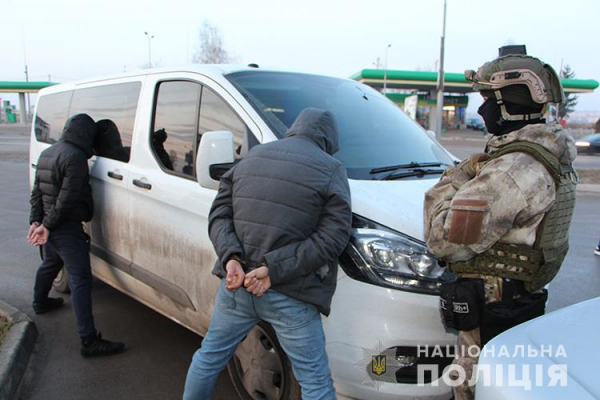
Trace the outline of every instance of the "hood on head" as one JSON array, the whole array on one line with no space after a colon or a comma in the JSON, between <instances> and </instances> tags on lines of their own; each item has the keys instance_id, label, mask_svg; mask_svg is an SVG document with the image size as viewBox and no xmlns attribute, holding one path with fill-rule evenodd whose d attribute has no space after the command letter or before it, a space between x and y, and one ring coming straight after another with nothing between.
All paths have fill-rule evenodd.
<instances>
[{"instance_id":1,"label":"hood on head","mask_svg":"<svg viewBox=\"0 0 600 400\"><path fill-rule=\"evenodd\" d=\"M168 136L164 128L162 128L158 130L154 132L153 131L152 137L153 145L158 146L162 146L168 137Z\"/></svg>"},{"instance_id":2,"label":"hood on head","mask_svg":"<svg viewBox=\"0 0 600 400\"><path fill-rule=\"evenodd\" d=\"M93 147L97 129L94 121L88 114L77 114L68 119L62 132L60 139L62 141L68 142L78 147L83 150L89 159L93 154Z\"/></svg>"},{"instance_id":3,"label":"hood on head","mask_svg":"<svg viewBox=\"0 0 600 400\"><path fill-rule=\"evenodd\" d=\"M488 148L492 151L496 150L502 146L515 141L525 141L541 145L557 157L562 164L572 163L577 155L577 151L573 137L558 124L534 124L532 125L527 125L520 129L509 133L503 136L495 136L489 141Z\"/></svg>"},{"instance_id":4,"label":"hood on head","mask_svg":"<svg viewBox=\"0 0 600 400\"><path fill-rule=\"evenodd\" d=\"M96 129L97 127L96 136L94 142L94 148L98 155L107 154L110 150L123 148L121 137L117 126L111 119L104 119L96 122Z\"/></svg>"},{"instance_id":5,"label":"hood on head","mask_svg":"<svg viewBox=\"0 0 600 400\"><path fill-rule=\"evenodd\" d=\"M324 151L331 155L335 153L339 150L337 124L334 116L331 112L315 108L305 108L298 116L284 137L302 136L307 138L314 142Z\"/></svg>"}]
</instances>

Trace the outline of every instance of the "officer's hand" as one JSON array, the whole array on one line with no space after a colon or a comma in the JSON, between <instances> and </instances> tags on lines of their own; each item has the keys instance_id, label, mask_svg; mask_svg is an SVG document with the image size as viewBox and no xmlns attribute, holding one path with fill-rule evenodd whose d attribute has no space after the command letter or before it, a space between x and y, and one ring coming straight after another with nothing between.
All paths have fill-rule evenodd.
<instances>
[{"instance_id":1,"label":"officer's hand","mask_svg":"<svg viewBox=\"0 0 600 400\"><path fill-rule=\"evenodd\" d=\"M477 153L472 155L467 159L461 162L457 167L467 174L471 179L477 175L480 171L483 163L489 159L489 155L485 153Z\"/></svg>"},{"instance_id":2,"label":"officer's hand","mask_svg":"<svg viewBox=\"0 0 600 400\"><path fill-rule=\"evenodd\" d=\"M245 274L241 265L239 261L231 259L227 262L226 267L227 274L226 277L226 286L227 290L235 292L241 286L244 281Z\"/></svg>"},{"instance_id":3,"label":"officer's hand","mask_svg":"<svg viewBox=\"0 0 600 400\"><path fill-rule=\"evenodd\" d=\"M247 291L259 297L263 295L271 286L271 283L269 275L269 270L266 265L262 265L246 274L246 276L244 284L247 289Z\"/></svg>"},{"instance_id":4,"label":"officer's hand","mask_svg":"<svg viewBox=\"0 0 600 400\"><path fill-rule=\"evenodd\" d=\"M33 222L30 227L27 236L27 240L30 241L32 237L34 232L40 225L40 223L38 222Z\"/></svg>"},{"instance_id":5,"label":"officer's hand","mask_svg":"<svg viewBox=\"0 0 600 400\"><path fill-rule=\"evenodd\" d=\"M488 161L490 157L489 154L485 153L477 153L472 155L467 159L469 160L469 164L475 168L478 164Z\"/></svg>"}]
</instances>

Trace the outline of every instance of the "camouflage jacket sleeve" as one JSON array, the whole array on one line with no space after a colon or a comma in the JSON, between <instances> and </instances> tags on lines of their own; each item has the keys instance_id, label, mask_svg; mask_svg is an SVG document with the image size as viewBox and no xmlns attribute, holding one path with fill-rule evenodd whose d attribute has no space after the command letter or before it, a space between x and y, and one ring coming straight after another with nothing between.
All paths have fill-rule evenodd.
<instances>
[{"instance_id":1,"label":"camouflage jacket sleeve","mask_svg":"<svg viewBox=\"0 0 600 400\"><path fill-rule=\"evenodd\" d=\"M546 168L527 153L510 153L486 163L478 165L478 174L472 177L459 166L449 169L438 183L426 193L424 206L425 238L428 246L436 256L449 262L465 261L487 250L497 242L530 245L534 243L536 230L544 214L551 206L555 197L555 183Z\"/></svg>"}]
</instances>

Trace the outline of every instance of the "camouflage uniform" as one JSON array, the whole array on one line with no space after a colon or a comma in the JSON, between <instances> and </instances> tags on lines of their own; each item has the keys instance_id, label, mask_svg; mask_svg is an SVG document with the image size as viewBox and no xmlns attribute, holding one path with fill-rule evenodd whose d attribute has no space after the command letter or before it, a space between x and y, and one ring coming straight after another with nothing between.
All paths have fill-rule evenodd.
<instances>
[{"instance_id":1,"label":"camouflage uniform","mask_svg":"<svg viewBox=\"0 0 600 400\"><path fill-rule=\"evenodd\" d=\"M425 234L427 245L436 256L450 263L468 260L486 251L498 242L503 244L533 246L536 239L536 231L544 215L554 203L556 190L555 181L547 169L531 155L519 152L506 154L490 161L483 161L468 169L468 159L455 167L449 168L439 182L426 193L424 210ZM526 141L541 145L555 155L564 164L572 163L577 153L573 138L558 125L533 124L501 136L494 136L488 144L489 151L493 152L514 141ZM502 277L473 274L461 274L465 278L480 278L484 280L486 304L502 299ZM479 328L469 331L460 331L458 341L460 355L460 346L481 345ZM465 356L456 358L455 363L464 367L469 380L476 359ZM455 391L456 398L473 399L473 393L466 383Z\"/></svg>"}]
</instances>

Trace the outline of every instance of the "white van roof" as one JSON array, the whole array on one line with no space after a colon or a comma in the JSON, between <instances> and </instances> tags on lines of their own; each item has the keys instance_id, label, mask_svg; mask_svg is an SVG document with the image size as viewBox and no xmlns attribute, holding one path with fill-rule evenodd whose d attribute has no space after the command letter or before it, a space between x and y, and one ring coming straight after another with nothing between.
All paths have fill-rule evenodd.
<instances>
[{"instance_id":1,"label":"white van roof","mask_svg":"<svg viewBox=\"0 0 600 400\"><path fill-rule=\"evenodd\" d=\"M304 71L299 71L287 69L269 68L261 68L251 67L247 65L235 64L188 64L186 65L172 67L154 68L93 78L64 83L46 88L41 90L41 95L45 94L73 89L80 85L112 80L137 77L157 74L161 74L179 72L187 72L204 74L210 76L221 76L233 72L254 71L258 70L276 72L290 72L304 74L311 74Z\"/></svg>"}]
</instances>

